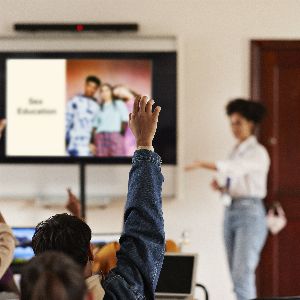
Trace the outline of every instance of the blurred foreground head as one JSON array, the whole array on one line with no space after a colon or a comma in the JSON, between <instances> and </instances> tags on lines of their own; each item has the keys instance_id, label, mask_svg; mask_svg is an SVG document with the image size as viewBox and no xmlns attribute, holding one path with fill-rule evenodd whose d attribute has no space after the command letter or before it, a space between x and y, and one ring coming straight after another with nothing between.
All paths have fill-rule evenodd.
<instances>
[{"instance_id":1,"label":"blurred foreground head","mask_svg":"<svg viewBox=\"0 0 300 300\"><path fill-rule=\"evenodd\" d=\"M88 294L87 289L81 268L69 257L59 252L49 251L33 258L23 270L21 280L21 300L92 300L91 296Z\"/></svg>"}]
</instances>

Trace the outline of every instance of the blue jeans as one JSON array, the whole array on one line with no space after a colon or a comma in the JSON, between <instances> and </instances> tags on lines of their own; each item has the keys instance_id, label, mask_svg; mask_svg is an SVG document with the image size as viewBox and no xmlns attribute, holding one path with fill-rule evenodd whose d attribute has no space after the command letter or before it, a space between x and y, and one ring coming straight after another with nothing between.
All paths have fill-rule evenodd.
<instances>
[{"instance_id":1,"label":"blue jeans","mask_svg":"<svg viewBox=\"0 0 300 300\"><path fill-rule=\"evenodd\" d=\"M239 199L234 199L229 207L226 208L224 222L224 237L227 254L228 262L236 296L238 300L248 300L256 297L255 271L259 261L261 251L265 243L267 235L266 214L262 200L252 198L243 198Z\"/></svg>"}]
</instances>

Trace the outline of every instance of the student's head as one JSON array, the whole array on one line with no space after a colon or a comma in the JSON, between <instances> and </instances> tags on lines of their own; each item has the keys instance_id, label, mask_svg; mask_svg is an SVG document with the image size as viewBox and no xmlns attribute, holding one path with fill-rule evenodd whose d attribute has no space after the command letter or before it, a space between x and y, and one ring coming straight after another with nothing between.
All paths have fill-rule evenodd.
<instances>
[{"instance_id":1,"label":"student's head","mask_svg":"<svg viewBox=\"0 0 300 300\"><path fill-rule=\"evenodd\" d=\"M253 134L256 126L261 122L266 112L265 107L260 103L243 99L234 99L227 104L226 109L227 114L229 117L233 134L239 141L243 141Z\"/></svg>"},{"instance_id":2,"label":"student's head","mask_svg":"<svg viewBox=\"0 0 300 300\"><path fill-rule=\"evenodd\" d=\"M105 83L100 86L100 91L101 103L106 102L114 100L113 89L113 88L110 84L106 83Z\"/></svg>"},{"instance_id":3,"label":"student's head","mask_svg":"<svg viewBox=\"0 0 300 300\"><path fill-rule=\"evenodd\" d=\"M45 300L43 299L52 300L92 300L92 296L88 293L84 278L80 267L70 258L62 253L49 251L35 257L23 268L21 279L21 296L20 300Z\"/></svg>"},{"instance_id":4,"label":"student's head","mask_svg":"<svg viewBox=\"0 0 300 300\"><path fill-rule=\"evenodd\" d=\"M94 97L94 96L98 89L101 84L101 82L99 78L95 76L88 76L86 79L85 86L85 90L84 92L85 96L90 97Z\"/></svg>"},{"instance_id":5,"label":"student's head","mask_svg":"<svg viewBox=\"0 0 300 300\"><path fill-rule=\"evenodd\" d=\"M83 272L86 277L91 276L91 261L93 260L93 256L90 243L91 239L91 229L87 224L77 217L66 214L58 214L42 222L37 225L32 241L32 246L35 254L38 255L50 250L62 252L70 257L81 266Z\"/></svg>"}]
</instances>

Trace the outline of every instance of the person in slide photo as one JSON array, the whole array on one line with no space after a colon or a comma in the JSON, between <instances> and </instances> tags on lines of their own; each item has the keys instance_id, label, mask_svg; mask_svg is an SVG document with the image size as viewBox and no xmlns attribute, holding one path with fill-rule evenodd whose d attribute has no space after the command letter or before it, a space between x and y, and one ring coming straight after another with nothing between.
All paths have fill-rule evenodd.
<instances>
[{"instance_id":1,"label":"person in slide photo","mask_svg":"<svg viewBox=\"0 0 300 300\"><path fill-rule=\"evenodd\" d=\"M113 90L114 96L118 99L122 99L124 102L126 106L129 113L133 112L134 101L135 97L139 95L139 94L128 88L127 86L123 85L116 85ZM136 140L129 127L128 127L125 132L124 139L125 139L124 144L125 142L125 155L131 157L129 156L133 156L136 146Z\"/></svg>"},{"instance_id":2,"label":"person in slide photo","mask_svg":"<svg viewBox=\"0 0 300 300\"><path fill-rule=\"evenodd\" d=\"M94 119L97 114L99 110L99 106L96 99L94 97L100 86L101 82L99 78L93 75L87 77L85 81L84 92L81 94L76 95L67 103L66 114L66 140L67 152L69 156L91 156L92 154L90 147L90 143L93 123Z\"/></svg>"},{"instance_id":3,"label":"person in slide photo","mask_svg":"<svg viewBox=\"0 0 300 300\"><path fill-rule=\"evenodd\" d=\"M106 83L101 86L100 91L100 97L101 97L99 105L100 108L96 117L93 124L93 143L96 149L96 156L101 157L121 157L125 155L124 135L127 129L129 120L127 107L122 100L115 99L113 95L113 87L109 84Z\"/></svg>"}]
</instances>

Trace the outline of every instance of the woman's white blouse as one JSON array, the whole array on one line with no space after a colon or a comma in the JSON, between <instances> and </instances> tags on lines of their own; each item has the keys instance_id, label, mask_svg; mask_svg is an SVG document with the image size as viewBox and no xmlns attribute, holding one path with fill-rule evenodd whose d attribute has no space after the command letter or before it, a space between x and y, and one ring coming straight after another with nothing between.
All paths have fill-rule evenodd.
<instances>
[{"instance_id":1,"label":"woman's white blouse","mask_svg":"<svg viewBox=\"0 0 300 300\"><path fill-rule=\"evenodd\" d=\"M267 151L264 146L258 143L255 136L252 136L243 142L235 147L227 160L217 162L216 165L218 171L222 177L229 179L229 195L234 198L241 197L248 197L265 198L267 194L267 178L270 165L270 159Z\"/></svg>"}]
</instances>

